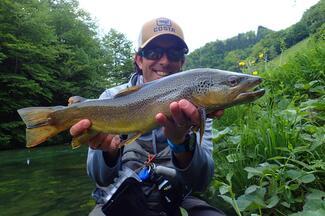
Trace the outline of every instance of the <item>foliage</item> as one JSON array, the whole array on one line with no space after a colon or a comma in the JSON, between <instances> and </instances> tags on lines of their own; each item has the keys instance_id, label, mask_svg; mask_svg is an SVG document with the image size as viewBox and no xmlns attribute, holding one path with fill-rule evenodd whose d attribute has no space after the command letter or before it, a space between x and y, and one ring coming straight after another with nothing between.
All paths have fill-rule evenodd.
<instances>
[{"instance_id":1,"label":"foliage","mask_svg":"<svg viewBox=\"0 0 325 216\"><path fill-rule=\"evenodd\" d=\"M104 60L105 64L104 66L108 73L109 81L112 85L116 85L124 83L128 81L130 75L133 70L133 56L131 42L122 34L113 29L111 29L104 37L102 41L102 45L104 50L105 50L106 56Z\"/></svg>"},{"instance_id":2,"label":"foliage","mask_svg":"<svg viewBox=\"0 0 325 216\"><path fill-rule=\"evenodd\" d=\"M204 46L190 53L186 65L186 69L198 67L210 67L236 71L243 71L248 67L251 72L257 70L253 67L256 63L263 62L267 62L279 55L286 49L296 44L306 38L310 35L320 31L319 30L325 21L325 1L322 0L305 12L301 20L294 25L284 30L275 32L264 27L258 27L257 33L252 32L242 33L232 38L222 41L217 41L208 43ZM242 67L238 64L242 61L247 62L246 67ZM259 57L263 53L263 58Z\"/></svg>"},{"instance_id":3,"label":"foliage","mask_svg":"<svg viewBox=\"0 0 325 216\"><path fill-rule=\"evenodd\" d=\"M264 33L258 33L259 37L256 37L255 33L251 31L252 32L243 33L239 34L235 37L228 39L224 41L219 41L207 43L205 46L194 51L188 56L186 64L186 69L198 67L214 67L225 68L227 65L229 68L229 63L224 60L228 52L233 51L239 52L235 58L236 62L239 55L241 57L246 57L246 53L242 53L241 49L242 50L246 50L245 49L250 47L254 44L265 34L266 28L262 27L258 29ZM237 67L236 63L234 67ZM232 61L229 62L233 63Z\"/></svg>"},{"instance_id":4,"label":"foliage","mask_svg":"<svg viewBox=\"0 0 325 216\"><path fill-rule=\"evenodd\" d=\"M313 6L308 10L305 12L302 18L302 20L308 28L310 33L315 33L318 31L319 27L325 23L325 2L324 0L320 0L319 3Z\"/></svg>"},{"instance_id":5,"label":"foliage","mask_svg":"<svg viewBox=\"0 0 325 216\"><path fill-rule=\"evenodd\" d=\"M325 153L325 132L324 121L325 93L324 89L325 85L324 66L323 59L325 59L325 40L312 40L306 49L302 50L280 67L275 67L261 74L265 78L264 86L267 90L267 94L256 103L232 108L226 111L226 115L220 120L215 122L214 139L215 145L214 155L216 168L215 177L206 195L211 202L218 206L221 197L229 206L224 208L229 214L246 215L286 215L321 214L325 211L324 198L325 182L325 163L323 157Z\"/></svg>"},{"instance_id":6,"label":"foliage","mask_svg":"<svg viewBox=\"0 0 325 216\"><path fill-rule=\"evenodd\" d=\"M1 89L0 94L0 116L2 120L0 124L0 149L24 146L24 127L16 111L19 108L31 106L50 106L61 104L65 105L69 97L73 95L81 95L85 97L97 97L107 87L112 83L118 83L122 81L121 76L113 74L125 70L129 72L132 59L130 52L131 43L116 31L114 36L104 38L103 42L97 37L96 26L87 13L78 8L78 0L48 0L16 1L2 0L0 4L0 82ZM110 40L117 44L121 41L126 50L121 50L119 46L111 47ZM115 62L118 57L111 54L116 48L119 53L120 62ZM107 72L107 67L113 60L114 65L110 66L111 72ZM109 83L106 77L112 76Z\"/></svg>"},{"instance_id":7,"label":"foliage","mask_svg":"<svg viewBox=\"0 0 325 216\"><path fill-rule=\"evenodd\" d=\"M325 2L321 1L305 12L301 21L287 29L277 32L267 31L262 34L257 33L256 38L249 46L240 48L226 49L226 41L219 41L208 43L203 47L191 53L187 64L187 68L202 67L217 67L222 69L237 70L247 73L261 76L266 80L263 84L267 91L266 95L254 104L239 106L228 109L224 117L214 123L214 143L215 175L211 185L204 196L210 203L222 209L230 215L323 215L325 211L324 195L325 191L325 163L323 157L325 153L325 115L325 79L324 70L325 49L324 26ZM307 37L310 37L298 46L291 47ZM276 63L270 60L277 58Z\"/></svg>"}]
</instances>

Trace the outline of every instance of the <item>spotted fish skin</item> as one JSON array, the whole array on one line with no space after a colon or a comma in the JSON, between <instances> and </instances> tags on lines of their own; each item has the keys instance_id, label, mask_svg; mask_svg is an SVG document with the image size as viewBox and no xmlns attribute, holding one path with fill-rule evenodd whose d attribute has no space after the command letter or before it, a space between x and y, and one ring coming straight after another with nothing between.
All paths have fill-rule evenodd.
<instances>
[{"instance_id":1,"label":"spotted fish skin","mask_svg":"<svg viewBox=\"0 0 325 216\"><path fill-rule=\"evenodd\" d=\"M264 90L260 90L252 92L246 91L256 86L262 81L260 77L239 73L207 68L199 68L173 74L163 78L124 90L115 97L111 99L85 100L79 103L73 103L68 106L44 107L29 107L18 110L18 112L25 123L27 128L26 133L27 147L33 147L45 141L60 132L66 130L76 123L83 119L89 119L92 123L91 130L98 132L104 132L112 134L125 134L136 133L140 135L158 127L158 125L155 120L156 113L162 113L169 117L171 116L169 105L171 102L186 99L207 113L220 109L247 102L253 101L264 94Z\"/></svg>"}]
</instances>

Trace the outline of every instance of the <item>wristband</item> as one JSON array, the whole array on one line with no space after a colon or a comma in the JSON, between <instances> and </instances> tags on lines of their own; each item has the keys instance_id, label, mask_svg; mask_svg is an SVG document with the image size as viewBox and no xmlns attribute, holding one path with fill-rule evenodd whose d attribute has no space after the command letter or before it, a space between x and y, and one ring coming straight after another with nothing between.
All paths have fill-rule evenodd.
<instances>
[{"instance_id":1,"label":"wristband","mask_svg":"<svg viewBox=\"0 0 325 216\"><path fill-rule=\"evenodd\" d=\"M192 135L188 134L186 135L185 140L184 142L180 144L176 144L172 143L169 139L167 139L167 143L171 150L175 153L180 153L193 151L195 147L196 139L195 133L190 134Z\"/></svg>"}]
</instances>

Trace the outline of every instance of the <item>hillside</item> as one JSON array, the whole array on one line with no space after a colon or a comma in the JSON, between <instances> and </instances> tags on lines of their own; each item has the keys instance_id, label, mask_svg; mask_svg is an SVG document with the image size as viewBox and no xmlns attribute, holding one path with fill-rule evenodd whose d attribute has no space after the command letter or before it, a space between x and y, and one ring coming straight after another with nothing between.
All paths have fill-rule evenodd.
<instances>
[{"instance_id":1,"label":"hillside","mask_svg":"<svg viewBox=\"0 0 325 216\"><path fill-rule=\"evenodd\" d=\"M301 41L289 48L285 50L279 55L274 58L270 63L272 65L280 66L284 64L288 61L288 59L293 57L300 51L304 49L308 48L308 43L310 42L311 38L312 37L309 37Z\"/></svg>"},{"instance_id":2,"label":"hillside","mask_svg":"<svg viewBox=\"0 0 325 216\"><path fill-rule=\"evenodd\" d=\"M311 48L313 40L315 37L315 35L312 35L308 37L289 48L288 49L284 49L279 55L275 56L272 60L266 61L262 59L261 61L250 62L250 65L249 60L243 61L245 60L241 61L246 63L244 66L240 67L240 70L245 73L252 73L256 75L260 73L260 72L264 72L270 69L272 69L286 64L290 59L295 57L298 54L303 52L303 50L307 50ZM248 64L246 64L247 61L248 63Z\"/></svg>"},{"instance_id":3,"label":"hillside","mask_svg":"<svg viewBox=\"0 0 325 216\"><path fill-rule=\"evenodd\" d=\"M306 11L300 21L293 25L283 30L277 31L273 31L264 27L260 26L256 33L253 31L238 34L238 35L227 40L210 42L189 54L185 68L188 69L199 67L210 67L236 71L242 71L261 62L268 62L277 57L281 59L281 53L312 35L320 31L325 26L321 27L325 21L325 1L322 0Z\"/></svg>"}]
</instances>

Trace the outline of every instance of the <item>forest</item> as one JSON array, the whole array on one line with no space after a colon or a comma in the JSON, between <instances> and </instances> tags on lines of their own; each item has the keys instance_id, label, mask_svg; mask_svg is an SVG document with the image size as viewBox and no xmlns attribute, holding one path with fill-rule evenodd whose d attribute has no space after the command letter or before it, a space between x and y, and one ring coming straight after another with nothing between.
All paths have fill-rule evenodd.
<instances>
[{"instance_id":1,"label":"forest","mask_svg":"<svg viewBox=\"0 0 325 216\"><path fill-rule=\"evenodd\" d=\"M185 69L208 67L234 71L261 76L264 80L263 85L267 92L265 96L252 104L237 106L226 110L225 115L219 120L214 121L213 133L215 169L215 176L207 191L198 195L230 215L325 215L325 163L324 159L325 149L325 63L325 1L321 0L306 11L299 22L281 31L274 31L260 25L257 31L242 33L223 41L219 40L210 42L190 53L187 57ZM77 0L38 0L22 1L0 0L0 118L0 150L25 149L25 126L15 110L23 107L65 105L69 96L78 95L89 98L97 98L104 89L126 82L133 71L133 62L134 48L126 36L114 29L100 37L98 33L98 27L87 12L80 9ZM46 145L59 145L69 142L71 138L66 134L49 141Z\"/></svg>"},{"instance_id":2,"label":"forest","mask_svg":"<svg viewBox=\"0 0 325 216\"><path fill-rule=\"evenodd\" d=\"M17 148L24 146L24 128L16 110L23 107L34 106L45 106L57 104L66 105L69 97L73 95L80 95L90 98L97 98L104 89L128 80L129 75L133 70L133 51L131 42L122 34L113 29L101 38L97 37L97 27L86 12L78 8L78 1L17 1L5 0L0 2L0 24L0 84L1 88L0 99L1 106L0 113L1 120L0 127L0 149Z\"/></svg>"}]
</instances>

